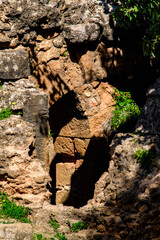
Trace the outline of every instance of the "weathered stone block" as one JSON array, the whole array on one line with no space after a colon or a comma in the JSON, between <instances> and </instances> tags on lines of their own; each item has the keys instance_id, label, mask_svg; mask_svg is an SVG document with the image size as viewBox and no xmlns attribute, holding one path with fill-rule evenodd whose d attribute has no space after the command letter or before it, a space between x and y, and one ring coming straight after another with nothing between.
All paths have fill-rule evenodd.
<instances>
[{"instance_id":1,"label":"weathered stone block","mask_svg":"<svg viewBox=\"0 0 160 240\"><path fill-rule=\"evenodd\" d=\"M56 192L56 205L64 203L68 198L70 193L69 191L64 190L60 190Z\"/></svg>"},{"instance_id":2,"label":"weathered stone block","mask_svg":"<svg viewBox=\"0 0 160 240\"><path fill-rule=\"evenodd\" d=\"M67 24L64 28L64 38L70 42L73 43L82 43L86 41L96 41L98 38L100 34L100 28L97 24L93 23L89 23L85 24L69 25L67 27Z\"/></svg>"},{"instance_id":3,"label":"weathered stone block","mask_svg":"<svg viewBox=\"0 0 160 240\"><path fill-rule=\"evenodd\" d=\"M91 51L87 51L87 53L83 55L82 56L80 59L80 65L82 69L83 75L86 81L87 82L88 82L99 79L103 79L107 77L107 71L104 67L102 62L102 58L98 51L94 51L96 52Z\"/></svg>"},{"instance_id":4,"label":"weathered stone block","mask_svg":"<svg viewBox=\"0 0 160 240\"><path fill-rule=\"evenodd\" d=\"M4 48L8 47L10 43L10 39L6 36L0 33L0 48Z\"/></svg>"},{"instance_id":5,"label":"weathered stone block","mask_svg":"<svg viewBox=\"0 0 160 240\"><path fill-rule=\"evenodd\" d=\"M0 79L4 79L5 80L9 79L10 80L14 79L27 78L30 74L29 62L28 55L27 51L23 48L18 48L14 50L4 50L0 51Z\"/></svg>"},{"instance_id":6,"label":"weathered stone block","mask_svg":"<svg viewBox=\"0 0 160 240\"><path fill-rule=\"evenodd\" d=\"M0 111L3 107L23 112L23 117L27 122L31 122L35 126L36 134L36 141L35 146L38 158L44 162L48 162L48 96L42 90L35 88L34 82L32 80L28 79L22 79L15 82L6 82L3 86L1 91L0 89Z\"/></svg>"},{"instance_id":7,"label":"weathered stone block","mask_svg":"<svg viewBox=\"0 0 160 240\"><path fill-rule=\"evenodd\" d=\"M75 149L79 156L84 157L88 146L90 141L90 139L82 139L76 138L74 139Z\"/></svg>"},{"instance_id":8,"label":"weathered stone block","mask_svg":"<svg viewBox=\"0 0 160 240\"><path fill-rule=\"evenodd\" d=\"M56 186L66 186L66 185L70 186L71 184L71 180L72 176L75 171L75 164L73 163L57 163L56 168Z\"/></svg>"},{"instance_id":9,"label":"weathered stone block","mask_svg":"<svg viewBox=\"0 0 160 240\"><path fill-rule=\"evenodd\" d=\"M0 239L3 240L33 240L33 233L32 226L30 224L24 223L15 223L13 224L0 224Z\"/></svg>"},{"instance_id":10,"label":"weathered stone block","mask_svg":"<svg viewBox=\"0 0 160 240\"><path fill-rule=\"evenodd\" d=\"M55 143L54 142L54 147L55 149L53 150L57 151L55 152L61 154L63 156L73 156L75 155L74 148L73 140L71 138L61 137L57 137Z\"/></svg>"},{"instance_id":11,"label":"weathered stone block","mask_svg":"<svg viewBox=\"0 0 160 240\"><path fill-rule=\"evenodd\" d=\"M73 118L72 120L61 129L59 135L61 136L72 137L87 138L91 137L91 135L90 130L88 126L88 122L87 119L81 119Z\"/></svg>"},{"instance_id":12,"label":"weathered stone block","mask_svg":"<svg viewBox=\"0 0 160 240\"><path fill-rule=\"evenodd\" d=\"M46 188L47 182L50 181L49 175L44 167L44 163L36 159L35 148L34 150L35 142L35 130L34 125L25 121L19 116L11 116L10 118L0 121L0 144L1 148L0 159L0 177L5 180L1 181L0 191L4 191L10 196L12 196L22 204L29 204L29 207L40 207L43 205L44 201L48 200L50 195Z\"/></svg>"}]
</instances>

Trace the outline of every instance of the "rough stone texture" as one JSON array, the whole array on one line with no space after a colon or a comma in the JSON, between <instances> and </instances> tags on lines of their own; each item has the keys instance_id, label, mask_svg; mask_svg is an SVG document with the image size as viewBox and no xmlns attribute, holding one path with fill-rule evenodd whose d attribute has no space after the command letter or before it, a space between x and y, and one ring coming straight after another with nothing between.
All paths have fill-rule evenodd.
<instances>
[{"instance_id":1,"label":"rough stone texture","mask_svg":"<svg viewBox=\"0 0 160 240\"><path fill-rule=\"evenodd\" d=\"M34 81L27 79L21 79L14 82L5 82L0 91L0 99L1 97L0 109L5 108L10 108L13 112L15 114L20 111L23 115L22 117L13 115L9 118L0 121L0 137L1 147L0 160L1 162L0 167L1 191L5 191L9 196L13 196L19 203L27 205L31 208L41 208L44 202L49 200L50 194L46 187L47 184L50 180L48 169L49 168L48 149L48 127L47 123L48 119L48 100L47 95L40 90L35 88Z\"/></svg>"},{"instance_id":2,"label":"rough stone texture","mask_svg":"<svg viewBox=\"0 0 160 240\"><path fill-rule=\"evenodd\" d=\"M0 49L2 49L8 47L10 43L10 41L9 37L8 37L5 35L1 33L0 36Z\"/></svg>"},{"instance_id":3,"label":"rough stone texture","mask_svg":"<svg viewBox=\"0 0 160 240\"><path fill-rule=\"evenodd\" d=\"M3 240L33 240L33 235L32 226L30 224L22 223L15 223L13 224L0 224L0 239Z\"/></svg>"},{"instance_id":4,"label":"rough stone texture","mask_svg":"<svg viewBox=\"0 0 160 240\"><path fill-rule=\"evenodd\" d=\"M71 43L81 43L90 41L94 41L97 40L100 34L100 27L97 25L93 23L89 24L89 23L85 24L80 24L68 26L65 26L64 31L64 38L70 42Z\"/></svg>"},{"instance_id":5,"label":"rough stone texture","mask_svg":"<svg viewBox=\"0 0 160 240\"><path fill-rule=\"evenodd\" d=\"M142 115L138 122L136 127L136 131L139 131L143 133L148 134L156 135L156 134L160 135L160 120L159 122L160 116L160 78L158 78L156 82L153 86L151 86L147 93L148 99L143 109Z\"/></svg>"},{"instance_id":6,"label":"rough stone texture","mask_svg":"<svg viewBox=\"0 0 160 240\"><path fill-rule=\"evenodd\" d=\"M103 131L102 127L103 123L106 119L111 117L111 115L114 105L113 99L111 95L113 92L113 88L107 83L99 83L94 82L91 86L90 84L86 84L80 87L75 88L73 93L67 95L54 105L53 106L54 111L53 120L54 124L53 125L53 129L56 136L59 132L59 136L65 137L82 138L88 139L94 136L98 137L102 135ZM56 112L56 108L60 110ZM69 108L66 110L66 106ZM65 125L63 122L66 121ZM63 126L65 127L60 127Z\"/></svg>"},{"instance_id":7,"label":"rough stone texture","mask_svg":"<svg viewBox=\"0 0 160 240\"><path fill-rule=\"evenodd\" d=\"M46 189L46 185L50 178L42 163L37 159L36 154L33 147L35 144L35 134L34 127L32 124L22 120L20 116L12 116L5 120L0 120L0 144L1 146L0 169L1 191L5 191L9 196L12 196L22 204L28 205L30 207L34 207L38 208L43 205L44 201L48 201L50 194Z\"/></svg>"},{"instance_id":8,"label":"rough stone texture","mask_svg":"<svg viewBox=\"0 0 160 240\"><path fill-rule=\"evenodd\" d=\"M103 6L99 6L98 1L92 0L94 1L85 1L85 0L80 2L78 1L65 1L67 10L64 14L63 18L64 26L64 37L71 43L81 43L87 41L85 40L94 41L98 39L103 35L109 39L107 40L113 40L113 31L111 27L109 25L109 15L105 15Z\"/></svg>"},{"instance_id":9,"label":"rough stone texture","mask_svg":"<svg viewBox=\"0 0 160 240\"><path fill-rule=\"evenodd\" d=\"M74 148L74 144L72 139L68 137L67 138L63 137L58 137L57 136L56 141L54 145L55 152L67 157L68 156L73 156L75 155Z\"/></svg>"},{"instance_id":10,"label":"rough stone texture","mask_svg":"<svg viewBox=\"0 0 160 240\"><path fill-rule=\"evenodd\" d=\"M0 51L0 79L7 80L13 80L23 78L27 78L30 74L29 61L28 54L24 48L17 48L19 49L11 50L4 50Z\"/></svg>"},{"instance_id":11,"label":"rough stone texture","mask_svg":"<svg viewBox=\"0 0 160 240\"><path fill-rule=\"evenodd\" d=\"M12 1L12 2L8 0L6 1L1 1L0 4L0 9L1 23L0 25L2 30L5 31L7 30L7 35L11 38L15 37L15 39L19 37L22 41L26 42L30 40L33 40L36 36L36 34L34 30L36 27L39 27L46 30L51 29L55 27L59 27L61 24L61 17L59 6L63 6L64 5L64 1L46 1L40 2L36 0L31 1L29 0ZM5 23L8 18L9 22ZM18 22L17 20L17 16L19 20Z\"/></svg>"},{"instance_id":12,"label":"rough stone texture","mask_svg":"<svg viewBox=\"0 0 160 240\"><path fill-rule=\"evenodd\" d=\"M103 43L98 44L95 50L88 50L86 53L85 49L80 49L75 47L71 48L64 44L61 48L53 46L55 41L59 38L62 43L64 41L61 34L59 34L53 38L53 43L49 42L49 45L46 45L51 49L41 51L39 50L40 46L39 42L35 46L34 50L34 54L30 52L31 61L31 65L33 69L33 73L35 81L37 82L37 86L43 87L48 94L50 103L52 104L65 94L70 91L86 83L90 83L94 81L106 79L110 74L121 74L124 68L125 64L122 50L118 48L106 48L105 44ZM42 45L44 49L48 49L45 47L46 39L41 42L45 45Z\"/></svg>"},{"instance_id":13,"label":"rough stone texture","mask_svg":"<svg viewBox=\"0 0 160 240\"><path fill-rule=\"evenodd\" d=\"M22 79L15 82L8 82L4 83L2 88L0 91L0 96L1 100L0 105L0 109L5 108L9 108L13 110L14 111L21 111L23 114L23 119L34 124L36 132L36 139L35 146L38 158L47 165L48 159L48 124L47 126L48 118L48 98L46 94L42 91L40 89L36 89L33 81L29 79Z\"/></svg>"},{"instance_id":14,"label":"rough stone texture","mask_svg":"<svg viewBox=\"0 0 160 240\"><path fill-rule=\"evenodd\" d=\"M66 186L70 186L71 182L71 177L75 170L75 164L73 163L57 163L56 172L57 170L56 175L56 180L57 186L63 186L63 184Z\"/></svg>"}]
</instances>

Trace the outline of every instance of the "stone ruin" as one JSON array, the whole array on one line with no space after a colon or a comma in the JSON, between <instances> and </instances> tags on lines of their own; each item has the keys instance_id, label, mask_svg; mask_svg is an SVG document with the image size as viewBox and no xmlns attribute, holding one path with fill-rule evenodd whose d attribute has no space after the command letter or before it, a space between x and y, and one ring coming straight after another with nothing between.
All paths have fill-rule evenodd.
<instances>
[{"instance_id":1,"label":"stone ruin","mask_svg":"<svg viewBox=\"0 0 160 240\"><path fill-rule=\"evenodd\" d=\"M138 121L134 134L122 133L117 134L110 143L112 132L110 125L112 114L115 104L112 96L115 84L136 89L136 93L140 93L150 85L149 79L151 75L150 68L145 61L137 44L134 49L128 45L124 46L118 38L116 24L111 18L110 13L114 7L111 1L107 4L107 8L95 0L86 1L56 0L33 1L27 0L14 1L10 0L0 0L0 82L0 111L4 108L11 108L13 116L0 121L0 191L4 191L18 202L32 209L33 231L45 233L50 231L47 224L51 212L62 226L62 231L66 233L69 240L88 239L159 239L158 217L152 219L150 215L159 216L159 152L159 79L148 92L148 99L143 111L142 117ZM134 152L140 147L150 149L154 146L156 153L156 166L150 174L141 169L134 157ZM32 228L26 224L20 232L22 226L17 222L13 231L12 226L0 226L0 239L10 240L11 233L14 240L33 239ZM66 224L67 219L73 220L82 220L90 222L90 229L78 234L70 234ZM136 88L136 78L139 85L143 73L146 79L146 86L140 86ZM140 130L144 136L137 135ZM149 230L143 226L147 225Z\"/></svg>"}]
</instances>

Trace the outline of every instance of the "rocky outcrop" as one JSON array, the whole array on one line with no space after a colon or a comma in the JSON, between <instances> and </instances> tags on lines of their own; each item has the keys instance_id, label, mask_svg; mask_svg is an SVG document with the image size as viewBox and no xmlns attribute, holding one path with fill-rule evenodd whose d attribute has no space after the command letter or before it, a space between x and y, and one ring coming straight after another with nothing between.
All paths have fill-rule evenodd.
<instances>
[{"instance_id":1,"label":"rocky outcrop","mask_svg":"<svg viewBox=\"0 0 160 240\"><path fill-rule=\"evenodd\" d=\"M159 108L160 110L160 78L158 78L155 84L150 87L147 93L147 101L145 105L143 110L141 119L139 120L137 124L136 129L137 133L139 131L143 133L144 134L159 135L160 133L160 124L159 120L160 114Z\"/></svg>"},{"instance_id":2,"label":"rocky outcrop","mask_svg":"<svg viewBox=\"0 0 160 240\"><path fill-rule=\"evenodd\" d=\"M45 167L45 163L40 161L37 157L35 146L36 134L35 130L34 125L25 121L21 119L21 116L12 116L5 120L0 120L0 143L1 147L0 160L0 172L1 186L0 188L1 192L6 192L9 196L13 196L19 203L27 205L31 208L34 207L38 208L42 207L44 201L48 201L50 195L46 188L47 183L50 179Z\"/></svg>"},{"instance_id":3,"label":"rocky outcrop","mask_svg":"<svg viewBox=\"0 0 160 240\"><path fill-rule=\"evenodd\" d=\"M24 47L18 47L20 48L9 50L1 50L1 67L0 78L4 84L0 89L0 111L2 110L9 109L13 115L6 119L0 120L0 143L1 147L0 158L0 177L1 185L0 190L15 198L19 203L27 205L31 208L40 208L45 201L49 201L50 194L47 190L46 186L50 179L48 171L49 166L48 151L48 99L47 95L35 87L34 82L28 78L30 73L28 53Z\"/></svg>"}]
</instances>

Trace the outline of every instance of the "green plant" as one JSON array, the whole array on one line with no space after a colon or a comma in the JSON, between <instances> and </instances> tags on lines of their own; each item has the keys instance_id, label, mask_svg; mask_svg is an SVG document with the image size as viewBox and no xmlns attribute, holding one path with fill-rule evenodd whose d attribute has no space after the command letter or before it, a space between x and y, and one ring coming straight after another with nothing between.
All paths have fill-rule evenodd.
<instances>
[{"instance_id":1,"label":"green plant","mask_svg":"<svg viewBox=\"0 0 160 240\"><path fill-rule=\"evenodd\" d=\"M15 223L15 221L11 221L13 222L9 221L5 222L7 221L0 221L0 223L7 224L11 224Z\"/></svg>"},{"instance_id":2,"label":"green plant","mask_svg":"<svg viewBox=\"0 0 160 240\"><path fill-rule=\"evenodd\" d=\"M142 149L144 148L140 148L134 153L134 157L138 160L136 161L140 162L142 168L149 168L155 166L155 153L152 149L148 150Z\"/></svg>"},{"instance_id":3,"label":"green plant","mask_svg":"<svg viewBox=\"0 0 160 240\"><path fill-rule=\"evenodd\" d=\"M23 113L23 112L19 110L13 110L13 111L8 108L3 108L0 112L0 120L6 119L10 117L12 114L15 115L21 115L22 117ZM14 101L12 104L13 105L15 105Z\"/></svg>"},{"instance_id":4,"label":"green plant","mask_svg":"<svg viewBox=\"0 0 160 240\"><path fill-rule=\"evenodd\" d=\"M7 194L5 193L1 193L0 191L0 216L2 216L8 218L13 218L19 220L21 222L27 223L31 223L31 221L28 217L28 216L30 212L29 208L27 208L23 206L16 205L13 198L12 197L12 201L8 199Z\"/></svg>"},{"instance_id":5,"label":"green plant","mask_svg":"<svg viewBox=\"0 0 160 240\"><path fill-rule=\"evenodd\" d=\"M1 80L0 81L0 91L2 88L3 84Z\"/></svg>"},{"instance_id":6,"label":"green plant","mask_svg":"<svg viewBox=\"0 0 160 240\"><path fill-rule=\"evenodd\" d=\"M33 240L54 240L56 239L52 237L50 238L45 237L45 238L41 235L43 234L35 233L37 234L33 233Z\"/></svg>"},{"instance_id":7,"label":"green plant","mask_svg":"<svg viewBox=\"0 0 160 240\"><path fill-rule=\"evenodd\" d=\"M119 0L114 0L115 3L118 3L116 9L112 12L113 16L116 20L117 21L119 26L126 29L131 32L135 31L139 31L141 35L141 39L143 40L143 48L144 54L150 55L154 57L157 55L160 47L160 1L156 0Z\"/></svg>"},{"instance_id":8,"label":"green plant","mask_svg":"<svg viewBox=\"0 0 160 240\"><path fill-rule=\"evenodd\" d=\"M79 230L87 229L88 226L86 222L83 222L79 221L75 223L72 224L72 226L68 220L67 222L68 226L69 226L71 231L76 232L81 231Z\"/></svg>"},{"instance_id":9,"label":"green plant","mask_svg":"<svg viewBox=\"0 0 160 240\"><path fill-rule=\"evenodd\" d=\"M113 95L112 95L114 99L116 102L115 109L113 112L114 115L113 116L111 120L111 127L113 130L117 130L120 126L124 125L127 121L131 119L136 118L140 115L140 110L138 106L131 97L131 95L129 92L125 92L119 91L116 87Z\"/></svg>"},{"instance_id":10,"label":"green plant","mask_svg":"<svg viewBox=\"0 0 160 240\"><path fill-rule=\"evenodd\" d=\"M8 108L3 108L0 112L0 120L6 119L10 117L12 115L12 111Z\"/></svg>"},{"instance_id":11,"label":"green plant","mask_svg":"<svg viewBox=\"0 0 160 240\"><path fill-rule=\"evenodd\" d=\"M57 231L57 230L60 226L58 222L54 219L53 218L51 214L50 219L48 222L50 226L55 230L53 231Z\"/></svg>"},{"instance_id":12,"label":"green plant","mask_svg":"<svg viewBox=\"0 0 160 240\"><path fill-rule=\"evenodd\" d=\"M52 131L52 129L50 129L49 132L48 137L52 137L54 134Z\"/></svg>"},{"instance_id":13,"label":"green plant","mask_svg":"<svg viewBox=\"0 0 160 240\"><path fill-rule=\"evenodd\" d=\"M67 50L63 52L63 56L66 57L67 53Z\"/></svg>"},{"instance_id":14,"label":"green plant","mask_svg":"<svg viewBox=\"0 0 160 240\"><path fill-rule=\"evenodd\" d=\"M60 240L67 240L67 239L64 234L65 233L61 233L61 235L58 231L55 236L54 234L54 236Z\"/></svg>"}]
</instances>

